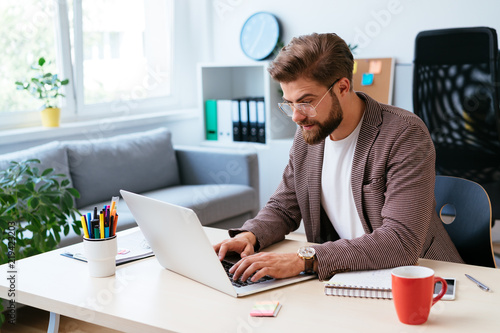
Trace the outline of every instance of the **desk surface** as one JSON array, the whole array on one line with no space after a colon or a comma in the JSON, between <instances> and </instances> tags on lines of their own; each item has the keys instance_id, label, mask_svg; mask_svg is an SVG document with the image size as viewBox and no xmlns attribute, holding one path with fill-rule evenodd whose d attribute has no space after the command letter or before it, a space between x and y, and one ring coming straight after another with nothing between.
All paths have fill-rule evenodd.
<instances>
[{"instance_id":1,"label":"desk surface","mask_svg":"<svg viewBox=\"0 0 500 333\"><path fill-rule=\"evenodd\" d=\"M167 331L186 332L294 332L317 331L332 328L337 331L412 332L488 332L498 331L500 324L500 270L488 268L420 259L420 264L434 269L438 276L457 278L457 300L438 302L432 309L428 322L419 326L410 326L402 324L398 321L392 301L386 300L334 297L324 295L323 282L312 280L237 299L178 275L162 268L154 257L117 267L116 275L108 278L89 278L86 263L60 256L67 248L20 260L16 264L16 302L28 305L126 332L163 332ZM248 316L253 303L259 300L279 300L283 307L276 318L255 318ZM304 242L302 237L292 237L265 250L267 251L294 252ZM6 278L9 274L7 265L1 265L0 270L0 297L8 299L9 283ZM227 237L226 230L204 228L213 244ZM487 293L482 291L464 276L466 272L489 286L494 291Z\"/></svg>"}]
</instances>

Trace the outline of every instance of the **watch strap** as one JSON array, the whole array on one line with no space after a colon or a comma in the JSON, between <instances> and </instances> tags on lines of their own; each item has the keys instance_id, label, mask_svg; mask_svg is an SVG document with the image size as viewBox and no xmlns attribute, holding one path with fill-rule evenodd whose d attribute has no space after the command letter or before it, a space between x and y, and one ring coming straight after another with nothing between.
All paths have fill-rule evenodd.
<instances>
[{"instance_id":1,"label":"watch strap","mask_svg":"<svg viewBox=\"0 0 500 333\"><path fill-rule=\"evenodd\" d=\"M312 256L314 257L308 258L303 258L305 267L304 268L304 273L307 274L315 274L314 267L314 263L316 260L316 255Z\"/></svg>"}]
</instances>

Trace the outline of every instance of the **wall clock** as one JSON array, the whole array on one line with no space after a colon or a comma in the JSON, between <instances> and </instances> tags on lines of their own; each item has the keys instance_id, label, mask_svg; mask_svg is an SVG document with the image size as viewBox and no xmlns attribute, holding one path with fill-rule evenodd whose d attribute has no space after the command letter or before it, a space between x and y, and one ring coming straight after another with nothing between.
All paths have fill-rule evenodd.
<instances>
[{"instance_id":1,"label":"wall clock","mask_svg":"<svg viewBox=\"0 0 500 333\"><path fill-rule=\"evenodd\" d=\"M250 58L256 60L262 60L271 55L279 40L280 32L279 24L277 18L272 14L265 12L258 12L249 17L245 22L242 28L240 36L240 43L242 51Z\"/></svg>"}]
</instances>

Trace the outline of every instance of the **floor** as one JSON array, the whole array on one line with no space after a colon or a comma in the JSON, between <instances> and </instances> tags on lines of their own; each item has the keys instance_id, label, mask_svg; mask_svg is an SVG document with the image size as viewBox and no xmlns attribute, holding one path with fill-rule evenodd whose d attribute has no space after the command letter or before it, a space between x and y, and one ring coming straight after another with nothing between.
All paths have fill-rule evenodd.
<instances>
[{"instance_id":1,"label":"floor","mask_svg":"<svg viewBox=\"0 0 500 333\"><path fill-rule=\"evenodd\" d=\"M46 333L48 328L49 314L47 311L42 310L26 306L18 307L16 314L16 324L5 323L0 329L0 333ZM117 333L118 331L106 328L96 325L67 317L61 316L59 328L59 333Z\"/></svg>"}]
</instances>

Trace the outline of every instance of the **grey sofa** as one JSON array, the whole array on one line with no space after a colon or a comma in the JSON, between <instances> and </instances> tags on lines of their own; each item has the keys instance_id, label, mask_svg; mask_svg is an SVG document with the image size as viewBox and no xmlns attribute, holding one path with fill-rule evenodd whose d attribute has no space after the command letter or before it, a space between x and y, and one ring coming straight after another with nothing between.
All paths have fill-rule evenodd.
<instances>
[{"instance_id":1,"label":"grey sofa","mask_svg":"<svg viewBox=\"0 0 500 333\"><path fill-rule=\"evenodd\" d=\"M203 225L220 228L239 227L245 220L255 216L259 208L259 183L258 158L256 153L233 149L223 149L203 147L173 147L171 140L171 133L165 127L153 130L95 140L67 141L56 141L21 151L0 155L0 169L6 168L11 160L21 161L30 158L36 158L42 161L41 169L52 167L59 173L66 174L74 187L80 192L80 198L76 200L76 206L82 214L109 203L113 195L118 197L120 188L126 190L193 209ZM124 201L120 200L117 206L117 212L119 216L118 231L137 226ZM72 232L63 238L59 246L65 246L80 241L81 237Z\"/></svg>"}]
</instances>

